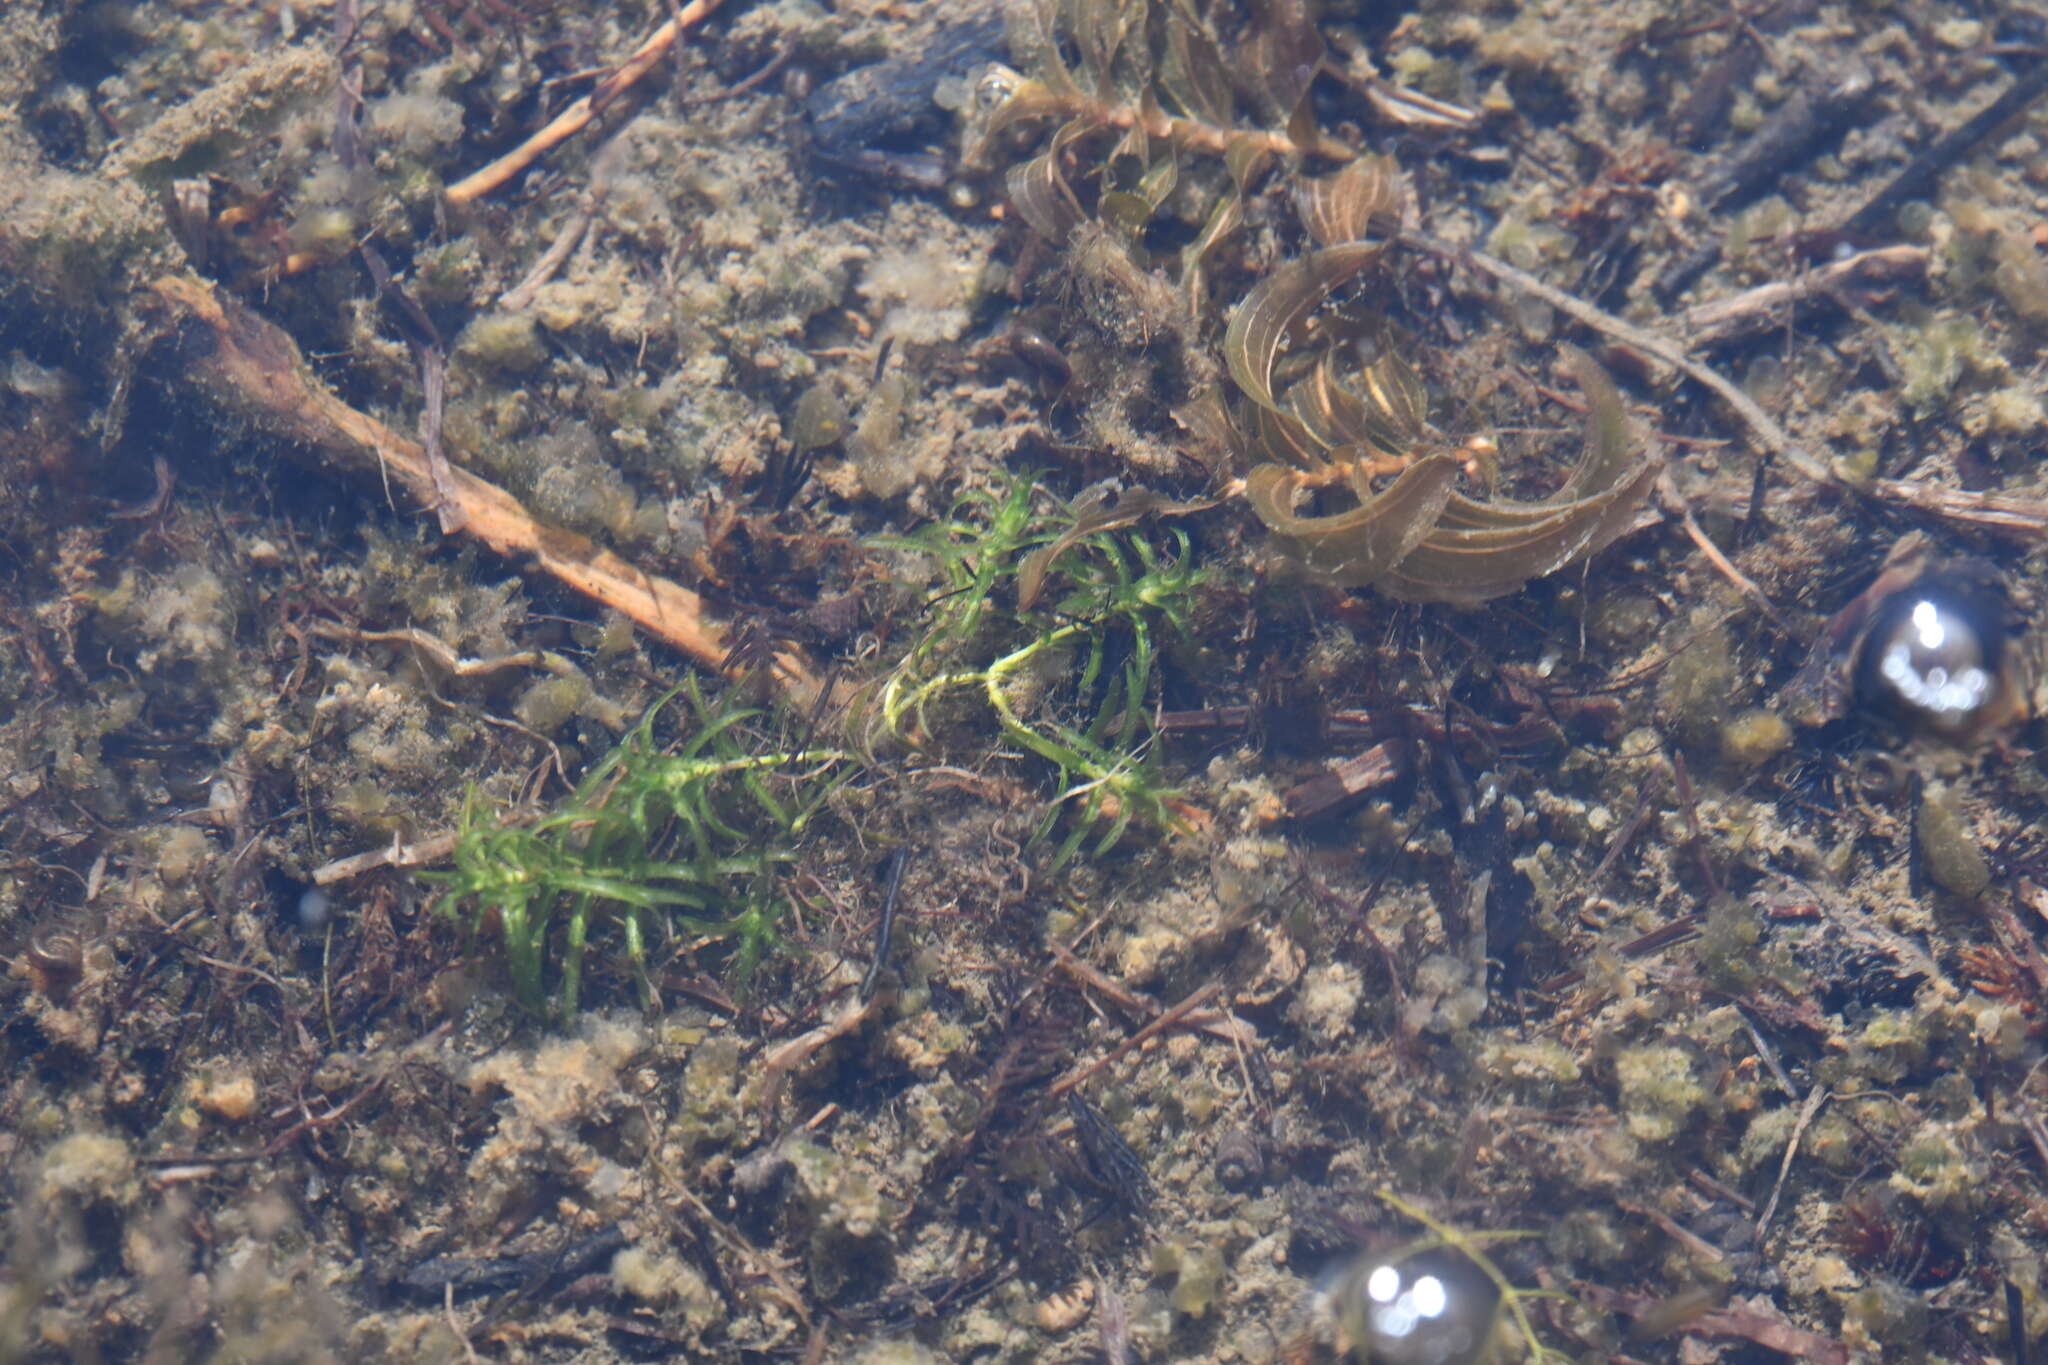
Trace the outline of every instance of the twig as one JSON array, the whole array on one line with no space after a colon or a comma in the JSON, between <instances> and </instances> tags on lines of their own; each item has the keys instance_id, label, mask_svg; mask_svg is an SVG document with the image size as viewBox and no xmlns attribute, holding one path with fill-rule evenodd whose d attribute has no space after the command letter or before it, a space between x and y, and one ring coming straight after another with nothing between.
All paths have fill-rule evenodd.
<instances>
[{"instance_id":1,"label":"twig","mask_svg":"<svg viewBox=\"0 0 2048 1365\"><path fill-rule=\"evenodd\" d=\"M480 1365L480 1360L465 1330L456 1315L454 1303L454 1282L451 1280L443 1286L443 1298L444 1316L448 1327L464 1350L466 1359L474 1365Z\"/></svg>"},{"instance_id":2,"label":"twig","mask_svg":"<svg viewBox=\"0 0 2048 1365\"><path fill-rule=\"evenodd\" d=\"M1682 751L1673 751L1670 758L1675 787L1688 833L1688 842L1697 859L1702 874L1712 897L1719 898L1724 889L1710 861L1686 761Z\"/></svg>"},{"instance_id":3,"label":"twig","mask_svg":"<svg viewBox=\"0 0 2048 1365\"><path fill-rule=\"evenodd\" d=\"M1678 491L1668 467L1658 473L1658 489L1668 509L1677 513L1689 537L1720 573L1739 590L1759 604L1766 616L1781 629L1785 629L1785 622L1771 600L1757 584L1738 569L1700 527L1688 500Z\"/></svg>"},{"instance_id":4,"label":"twig","mask_svg":"<svg viewBox=\"0 0 2048 1365\"><path fill-rule=\"evenodd\" d=\"M2048 1126L2044 1126L2041 1115L2017 1095L2008 1098L2007 1107L2018 1119L2044 1169L2048 1169Z\"/></svg>"},{"instance_id":5,"label":"twig","mask_svg":"<svg viewBox=\"0 0 2048 1365\"><path fill-rule=\"evenodd\" d=\"M1282 807L1291 819L1305 819L1321 814L1364 793L1392 783L1405 775L1410 767L1411 746L1405 740L1393 739L1377 743L1363 753L1330 766L1322 773L1292 786L1281 794Z\"/></svg>"},{"instance_id":6,"label":"twig","mask_svg":"<svg viewBox=\"0 0 2048 1365\"><path fill-rule=\"evenodd\" d=\"M1815 1085L1808 1094L1799 1114L1790 1138L1771 1195L1754 1226L1759 1241L1774 1214L1804 1133L1830 1093L1824 1086Z\"/></svg>"},{"instance_id":7,"label":"twig","mask_svg":"<svg viewBox=\"0 0 2048 1365\"><path fill-rule=\"evenodd\" d=\"M836 1017L779 1046L763 1063L762 1108L764 1112L773 1111L789 1072L801 1064L825 1045L857 1030L875 1014L877 1005L871 1002L852 1002Z\"/></svg>"},{"instance_id":8,"label":"twig","mask_svg":"<svg viewBox=\"0 0 2048 1365\"><path fill-rule=\"evenodd\" d=\"M459 505L449 494L450 469L441 445L445 398L445 346L433 321L416 299L395 281L373 238L367 237L357 243L357 253L374 284L378 300L388 302L405 326L406 339L420 373L423 396L420 439L436 496L433 502L444 535L461 530L462 516ZM338 82L333 147L343 170L352 176L366 173L358 120L362 103L360 50L354 43L357 21L355 0L343 0L336 9L334 51L341 70Z\"/></svg>"},{"instance_id":9,"label":"twig","mask_svg":"<svg viewBox=\"0 0 2048 1365\"><path fill-rule=\"evenodd\" d=\"M1790 280L1773 281L1731 296L1695 306L1681 315L1680 325L1689 342L1696 347L1710 346L1779 324L1794 309L1851 284L1899 278L1924 272L1932 255L1928 248L1910 245L1895 245L1860 252L1802 272Z\"/></svg>"},{"instance_id":10,"label":"twig","mask_svg":"<svg viewBox=\"0 0 2048 1365\"><path fill-rule=\"evenodd\" d=\"M1798 1091L1776 1056L1749 1017L1748 1013L1737 1006L1736 1011L1751 1039L1756 1050L1788 1098L1797 1097Z\"/></svg>"},{"instance_id":11,"label":"twig","mask_svg":"<svg viewBox=\"0 0 2048 1365\"><path fill-rule=\"evenodd\" d=\"M709 617L702 596L670 580L654 577L582 536L537 522L510 493L459 467L448 469L446 489L439 489L425 449L345 403L310 373L296 343L286 333L194 277L166 275L150 286L185 331L179 354L187 358L187 374L225 406L273 434L312 447L334 465L393 476L422 506L437 506L445 492L463 519L462 530L500 554L531 561L568 588L617 611L707 668L717 669L732 645L727 629ZM788 701L802 707L815 703L825 684L797 645L779 643L768 670Z\"/></svg>"},{"instance_id":12,"label":"twig","mask_svg":"<svg viewBox=\"0 0 2048 1365\"><path fill-rule=\"evenodd\" d=\"M380 868L421 866L440 862L451 856L459 838L457 834L449 833L407 843L396 841L385 847L333 860L314 871L310 880L317 886L332 885Z\"/></svg>"},{"instance_id":13,"label":"twig","mask_svg":"<svg viewBox=\"0 0 2048 1365\"><path fill-rule=\"evenodd\" d=\"M1826 466L1803 448L1743 390L1716 371L1686 354L1676 342L1637 326L1542 281L1531 274L1473 248L1446 243L1422 233L1403 230L1393 237L1404 246L1468 265L1506 285L1537 298L1589 327L1666 363L1716 394L1734 411L1766 454L1781 460L1804 477L1817 483L1832 483L1836 480Z\"/></svg>"},{"instance_id":14,"label":"twig","mask_svg":"<svg viewBox=\"0 0 2048 1365\"><path fill-rule=\"evenodd\" d=\"M546 667L546 657L540 651L525 651L488 658L471 658L462 656L443 640L422 628L412 627L370 631L349 627L339 622L316 619L305 627L306 634L331 640L404 645L414 653L429 660L444 673L456 678L470 678L488 675L506 669Z\"/></svg>"},{"instance_id":15,"label":"twig","mask_svg":"<svg viewBox=\"0 0 2048 1365\"><path fill-rule=\"evenodd\" d=\"M1654 816L1651 786L1646 782L1639 792L1634 810L1611 840L1600 861L1593 870L1575 890L1573 894L1590 896L1598 891L1621 854Z\"/></svg>"},{"instance_id":16,"label":"twig","mask_svg":"<svg viewBox=\"0 0 2048 1365\"><path fill-rule=\"evenodd\" d=\"M466 204L501 187L556 147L585 129L600 113L649 73L670 51L684 33L702 24L718 7L720 0L691 0L654 31L637 50L592 89L518 147L448 188L446 197L451 204Z\"/></svg>"},{"instance_id":17,"label":"twig","mask_svg":"<svg viewBox=\"0 0 2048 1365\"><path fill-rule=\"evenodd\" d=\"M581 243L594 219L594 212L586 205L571 215L561 232L517 286L500 296L499 306L509 312L519 312L530 306L540 289L550 281Z\"/></svg>"},{"instance_id":18,"label":"twig","mask_svg":"<svg viewBox=\"0 0 2048 1365\"><path fill-rule=\"evenodd\" d=\"M1159 1034L1185 1022L1193 1014L1222 992L1220 983L1212 982L1201 987L1154 1019L1099 1059L1068 1074L1050 1088L1049 1095L1055 1098L1063 1096Z\"/></svg>"},{"instance_id":19,"label":"twig","mask_svg":"<svg viewBox=\"0 0 2048 1365\"><path fill-rule=\"evenodd\" d=\"M1936 486L1909 480L1877 480L1869 490L1882 499L1930 513L1956 523L1984 530L2013 533L2035 538L2048 537L2048 500L2014 493L1980 492Z\"/></svg>"},{"instance_id":20,"label":"twig","mask_svg":"<svg viewBox=\"0 0 2048 1365\"><path fill-rule=\"evenodd\" d=\"M763 84L780 71L795 54L796 48L794 42L784 45L765 65L727 89L707 95L691 97L682 101L684 108L695 108L726 101L740 97Z\"/></svg>"},{"instance_id":21,"label":"twig","mask_svg":"<svg viewBox=\"0 0 2048 1365\"><path fill-rule=\"evenodd\" d=\"M1927 194L1940 174L1968 153L1971 149L2048 92L2048 59L2037 58L2033 66L1983 109L1915 156L1896 176L1844 222L1839 231L1848 236L1865 236L1881 231L1896 206Z\"/></svg>"}]
</instances>

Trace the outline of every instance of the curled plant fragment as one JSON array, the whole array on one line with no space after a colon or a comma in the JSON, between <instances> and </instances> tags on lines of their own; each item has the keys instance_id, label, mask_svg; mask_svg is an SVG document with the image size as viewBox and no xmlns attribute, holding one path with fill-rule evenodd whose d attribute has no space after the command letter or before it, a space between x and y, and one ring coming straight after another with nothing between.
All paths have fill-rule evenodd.
<instances>
[{"instance_id":1,"label":"curled plant fragment","mask_svg":"<svg viewBox=\"0 0 2048 1365\"><path fill-rule=\"evenodd\" d=\"M1373 586L1401 599L1469 604L1500 596L1597 552L1627 528L1651 487L1656 464L1637 456L1614 384L1585 355L1566 347L1565 359L1588 399L1587 448L1561 490L1534 502L1471 498L1453 487L1464 463L1458 453L1427 448L1426 394L1414 371L1383 338L1373 358L1348 377L1338 372L1347 343L1370 336L1373 328L1324 309L1327 302L1380 258L1379 244L1351 242L1325 248L1277 270L1245 299L1230 323L1223 346L1232 377L1249 401L1244 414L1256 465L1245 479L1247 499L1287 553L1324 581L1344 586ZM1393 211L1399 198L1381 198L1362 183L1347 191L1325 190L1303 204L1319 236L1364 229L1374 215ZM1334 512L1295 510L1298 494L1336 485L1348 489L1356 505Z\"/></svg>"},{"instance_id":2,"label":"curled plant fragment","mask_svg":"<svg viewBox=\"0 0 2048 1365\"><path fill-rule=\"evenodd\" d=\"M1230 319L1223 345L1232 379L1258 409L1282 421L1270 438L1287 444L1275 457L1312 471L1325 470L1331 462L1307 440L1297 440L1293 429L1299 422L1274 386L1283 355L1314 336L1319 308L1339 289L1355 280L1384 254L1383 244L1353 243L1324 249L1280 267L1245 299Z\"/></svg>"},{"instance_id":3,"label":"curled plant fragment","mask_svg":"<svg viewBox=\"0 0 2048 1365\"><path fill-rule=\"evenodd\" d=\"M1036 603L1051 565L1067 550L1096 533L1131 527L1149 515L1177 516L1205 510L1216 505L1216 500L1176 501L1147 489L1126 489L1114 502L1104 497L1086 506L1076 499L1076 519L1071 527L1030 555L1020 567L1017 590L1018 610L1028 610Z\"/></svg>"},{"instance_id":4,"label":"curled plant fragment","mask_svg":"<svg viewBox=\"0 0 2048 1365\"><path fill-rule=\"evenodd\" d=\"M1307 482L1301 473L1273 464L1261 465L1246 477L1246 495L1258 517L1273 531L1282 551L1303 564L1314 576L1341 586L1361 586L1382 581L1421 544L1441 516L1459 472L1458 460L1439 452L1413 463L1385 490L1374 491L1368 473L1356 465L1346 472L1359 505L1342 512L1326 515L1298 515L1292 511L1293 494Z\"/></svg>"},{"instance_id":5,"label":"curled plant fragment","mask_svg":"<svg viewBox=\"0 0 2048 1365\"><path fill-rule=\"evenodd\" d=\"M1563 488L1548 498L1533 502L1476 499L1453 493L1434 529L1379 587L1404 599L1472 603L1516 591L1532 578L1542 577L1592 556L1627 529L1649 492L1657 469L1653 460L1638 458L1630 440L1619 396L1610 379L1584 353L1565 347L1565 356L1590 404L1586 449Z\"/></svg>"},{"instance_id":6,"label":"curled plant fragment","mask_svg":"<svg viewBox=\"0 0 2048 1365\"><path fill-rule=\"evenodd\" d=\"M1296 209L1304 225L1319 245L1327 247L1363 241L1371 230L1399 230L1409 201L1397 164L1391 156L1369 156L1353 161L1331 175L1301 180L1295 187Z\"/></svg>"}]
</instances>

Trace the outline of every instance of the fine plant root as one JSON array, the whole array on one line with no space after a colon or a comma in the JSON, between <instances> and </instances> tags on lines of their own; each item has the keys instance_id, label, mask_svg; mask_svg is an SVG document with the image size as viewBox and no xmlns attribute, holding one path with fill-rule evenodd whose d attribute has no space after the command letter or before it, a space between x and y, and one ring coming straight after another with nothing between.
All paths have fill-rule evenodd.
<instances>
[{"instance_id":1,"label":"fine plant root","mask_svg":"<svg viewBox=\"0 0 2048 1365\"><path fill-rule=\"evenodd\" d=\"M166 275L150 286L179 324L187 374L218 402L263 429L315 450L330 464L358 473L373 472L401 486L421 507L437 506L437 486L429 456L420 445L346 403L312 375L291 336L194 277ZM461 468L451 468L439 488L456 503L463 532L509 558L529 559L566 587L622 614L709 670L723 670L732 651L732 632L710 616L700 595L668 579L650 575L583 536L537 522L511 493ZM768 670L785 699L801 709L817 702L826 685L810 660L792 644L778 646Z\"/></svg>"}]
</instances>

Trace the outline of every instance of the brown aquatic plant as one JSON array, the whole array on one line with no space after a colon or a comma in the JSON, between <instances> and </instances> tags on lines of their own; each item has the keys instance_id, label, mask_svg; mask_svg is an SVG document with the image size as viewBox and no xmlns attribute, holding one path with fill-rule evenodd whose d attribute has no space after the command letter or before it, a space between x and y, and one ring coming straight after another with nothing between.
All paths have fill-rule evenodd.
<instances>
[{"instance_id":1,"label":"brown aquatic plant","mask_svg":"<svg viewBox=\"0 0 2048 1365\"><path fill-rule=\"evenodd\" d=\"M1309 87L1326 62L1323 38L1304 0L1268 0L1240 23L1234 5L1186 0L1020 0L1012 7L1012 42L1029 74L992 67L981 80L976 98L986 113L967 160L990 166L1007 160L1024 129L1049 125L1055 130L1006 173L1006 190L1021 216L1042 237L1061 245L1082 225L1098 223L1150 264L1140 243L1149 225L1177 198L1181 215L1202 226L1178 251L1178 277L1191 304L1205 300L1207 270L1219 247L1243 229L1245 193L1275 163L1352 162L1357 149L1318 130L1311 115ZM1224 175L1199 167L1220 161Z\"/></svg>"},{"instance_id":2,"label":"brown aquatic plant","mask_svg":"<svg viewBox=\"0 0 2048 1365\"><path fill-rule=\"evenodd\" d=\"M1652 486L1656 465L1635 451L1614 385L1583 355L1567 349L1566 362L1587 397L1590 414L1586 451L1560 490L1535 502L1471 497L1457 488L1470 465L1490 475L1490 445L1455 450L1430 440L1426 394L1415 370L1388 345L1385 326L1329 305L1372 272L1415 219L1402 171L1390 156L1366 156L1313 130L1306 94L1323 58L1318 32L1288 4L1268 5L1243 38L1233 82L1212 13L1154 0L1033 0L1019 7L1018 45L1034 75L992 69L981 88L989 113L976 154L984 159L1009 131L1032 122L1056 123L1040 150L1010 170L1007 188L1022 217L1044 238L1064 244L1086 228L1108 233L1141 269L1147 262L1145 227L1173 198L1210 185L1199 232L1179 253L1180 286L1191 313L1202 314L1213 254L1242 227L1244 196L1266 167L1282 162L1292 175L1291 197L1316 249L1279 267L1238 306L1223 339L1224 360L1245 400L1234 418L1212 397L1185 404L1176 414L1201 448L1251 460L1245 494L1286 553L1324 582L1376 588L1407 599L1476 604L1589 557L1629 527ZM1303 496L1327 490L1352 502L1341 510L1296 510ZM1220 188L1187 167L1202 156L1223 161L1229 176ZM1320 177L1302 173L1317 160L1338 168ZM1077 186L1098 185L1090 204ZM1377 353L1353 364L1361 346Z\"/></svg>"},{"instance_id":3,"label":"brown aquatic plant","mask_svg":"<svg viewBox=\"0 0 2048 1365\"><path fill-rule=\"evenodd\" d=\"M1298 196L1314 236L1330 244L1282 266L1251 292L1231 319L1224 341L1225 362L1246 401L1240 413L1253 466L1245 479L1245 494L1284 552L1322 581L1344 586L1372 586L1400 599L1470 604L1515 591L1528 581L1586 559L1628 528L1651 488L1657 465L1635 449L1618 392L1608 377L1581 351L1561 348L1589 406L1585 451L1559 491L1533 502L1468 496L1455 486L1483 445L1452 449L1430 439L1424 385L1376 319L1349 317L1325 305L1379 263L1388 247L1363 235L1399 213L1401 199L1391 166L1359 162ZM1336 511L1296 511L1302 496L1336 487L1347 491L1354 504ZM1347 375L1347 356L1367 356Z\"/></svg>"}]
</instances>

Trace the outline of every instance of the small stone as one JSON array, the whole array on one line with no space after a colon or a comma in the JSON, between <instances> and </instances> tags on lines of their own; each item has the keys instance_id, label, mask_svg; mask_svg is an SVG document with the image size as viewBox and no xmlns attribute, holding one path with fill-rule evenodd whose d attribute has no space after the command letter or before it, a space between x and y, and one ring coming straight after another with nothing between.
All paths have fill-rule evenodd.
<instances>
[{"instance_id":1,"label":"small stone","mask_svg":"<svg viewBox=\"0 0 2048 1365\"><path fill-rule=\"evenodd\" d=\"M1095 1298L1095 1288L1091 1281L1081 1280L1063 1292L1048 1297L1036 1305L1034 1315L1037 1325L1048 1334L1058 1335L1071 1330L1089 1317Z\"/></svg>"},{"instance_id":2,"label":"small stone","mask_svg":"<svg viewBox=\"0 0 2048 1365\"><path fill-rule=\"evenodd\" d=\"M1947 786L1930 784L1925 790L1915 822L1926 872L1937 886L1963 899L1974 899L1986 889L1991 879L1990 865L1975 840L1953 790Z\"/></svg>"},{"instance_id":3,"label":"small stone","mask_svg":"<svg viewBox=\"0 0 2048 1365\"><path fill-rule=\"evenodd\" d=\"M196 1105L204 1112L226 1122L239 1123L249 1118L255 1111L257 1091L253 1078L246 1074L239 1074L203 1083L195 1098Z\"/></svg>"},{"instance_id":4,"label":"small stone","mask_svg":"<svg viewBox=\"0 0 2048 1365\"><path fill-rule=\"evenodd\" d=\"M1734 766L1748 768L1759 766L1787 748L1792 738L1790 727L1782 717L1768 710L1752 709L1738 714L1721 727L1720 748L1723 759Z\"/></svg>"}]
</instances>

